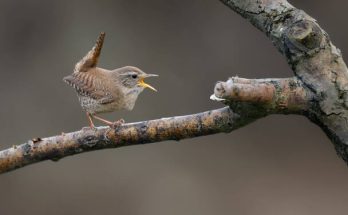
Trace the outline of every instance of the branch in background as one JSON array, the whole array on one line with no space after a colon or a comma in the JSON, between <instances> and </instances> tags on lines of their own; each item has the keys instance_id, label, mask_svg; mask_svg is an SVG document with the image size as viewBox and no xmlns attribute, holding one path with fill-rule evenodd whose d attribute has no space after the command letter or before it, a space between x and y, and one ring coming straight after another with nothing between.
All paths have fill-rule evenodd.
<instances>
[{"instance_id":1,"label":"branch in background","mask_svg":"<svg viewBox=\"0 0 348 215\"><path fill-rule=\"evenodd\" d=\"M305 12L294 7L285 0L219 0L227 6L251 22L253 25L266 34L273 43L286 58L296 77L308 92L312 93L310 106L304 114L313 122L320 126L334 144L338 155L348 162L348 71L340 51L332 43L328 35L319 25L316 20L305 13Z\"/></svg>"}]
</instances>

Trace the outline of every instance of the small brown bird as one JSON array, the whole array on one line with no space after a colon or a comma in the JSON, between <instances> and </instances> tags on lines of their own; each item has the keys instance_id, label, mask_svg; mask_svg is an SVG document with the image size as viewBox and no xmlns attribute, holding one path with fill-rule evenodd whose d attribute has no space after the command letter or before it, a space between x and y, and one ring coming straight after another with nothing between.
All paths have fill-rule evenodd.
<instances>
[{"instance_id":1,"label":"small brown bird","mask_svg":"<svg viewBox=\"0 0 348 215\"><path fill-rule=\"evenodd\" d=\"M108 70L96 67L101 51L105 35L103 31L98 38L94 47L87 54L84 58L77 63L73 73L63 79L64 81L75 89L81 105L87 115L91 129L94 128L92 118L96 119L112 127L116 127L125 122L122 119L115 122L111 122L97 116L95 114L110 112L123 109L128 110L132 110L134 106L138 96L146 87L156 91L156 89L144 82L144 78L158 76L154 74L147 74L138 68L131 66L127 66L113 70Z\"/></svg>"}]
</instances>

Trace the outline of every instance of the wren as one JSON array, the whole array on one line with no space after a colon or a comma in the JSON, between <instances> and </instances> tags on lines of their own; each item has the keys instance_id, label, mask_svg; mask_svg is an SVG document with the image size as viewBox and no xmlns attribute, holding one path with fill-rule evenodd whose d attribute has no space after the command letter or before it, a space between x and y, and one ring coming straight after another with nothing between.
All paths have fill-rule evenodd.
<instances>
[{"instance_id":1,"label":"wren","mask_svg":"<svg viewBox=\"0 0 348 215\"><path fill-rule=\"evenodd\" d=\"M136 67L128 66L112 70L103 69L97 67L98 59L99 59L105 36L103 31L98 38L94 46L75 66L74 72L70 75L63 78L64 81L75 89L81 106L86 113L91 128L95 128L92 118L100 121L114 128L125 122L122 119L115 122L111 122L96 115L102 113L111 112L119 110L132 110L140 93L146 88L147 88L157 91L155 88L144 82L144 79L150 77L159 76L154 74L148 74Z\"/></svg>"}]
</instances>

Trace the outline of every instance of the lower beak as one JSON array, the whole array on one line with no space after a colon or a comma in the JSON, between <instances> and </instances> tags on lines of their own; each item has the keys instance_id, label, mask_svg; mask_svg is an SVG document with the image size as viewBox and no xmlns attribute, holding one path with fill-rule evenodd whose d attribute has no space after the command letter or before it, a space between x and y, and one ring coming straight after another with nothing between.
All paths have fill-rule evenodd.
<instances>
[{"instance_id":1,"label":"lower beak","mask_svg":"<svg viewBox=\"0 0 348 215\"><path fill-rule=\"evenodd\" d=\"M138 85L145 88L148 88L156 92L158 91L155 89L155 88L148 84L144 82L144 78L151 77L155 77L159 75L153 74L146 74L146 76L138 81Z\"/></svg>"}]
</instances>

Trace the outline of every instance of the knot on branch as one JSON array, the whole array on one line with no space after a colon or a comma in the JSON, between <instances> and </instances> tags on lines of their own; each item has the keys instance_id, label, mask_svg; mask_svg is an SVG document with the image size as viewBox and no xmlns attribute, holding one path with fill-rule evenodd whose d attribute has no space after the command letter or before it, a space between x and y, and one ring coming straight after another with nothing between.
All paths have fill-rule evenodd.
<instances>
[{"instance_id":1,"label":"knot on branch","mask_svg":"<svg viewBox=\"0 0 348 215\"><path fill-rule=\"evenodd\" d=\"M315 21L304 19L305 20L300 20L294 23L290 26L286 32L285 37L286 35L285 42L289 52L294 53L300 52L303 53L310 54L316 51L318 51L323 44L324 35L317 23Z\"/></svg>"}]
</instances>

